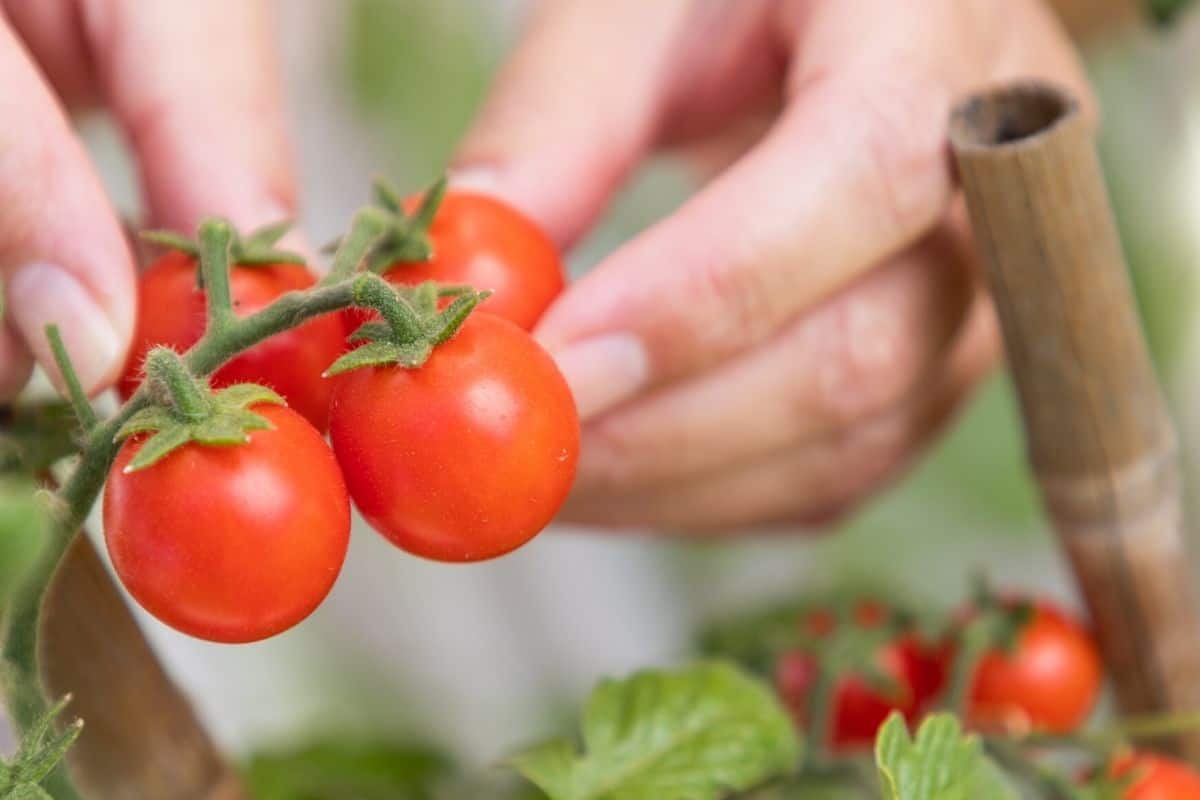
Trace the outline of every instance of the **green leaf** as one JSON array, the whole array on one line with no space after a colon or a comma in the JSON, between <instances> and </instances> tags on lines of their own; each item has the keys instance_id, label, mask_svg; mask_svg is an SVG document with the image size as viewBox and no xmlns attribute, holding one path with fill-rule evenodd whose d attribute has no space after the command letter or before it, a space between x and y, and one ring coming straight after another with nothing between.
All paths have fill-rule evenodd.
<instances>
[{"instance_id":1,"label":"green leaf","mask_svg":"<svg viewBox=\"0 0 1200 800\"><path fill-rule=\"evenodd\" d=\"M981 797L990 800L1017 800L1017 795L998 768L984 753L982 743L976 735L964 735L958 721L950 714L933 714L920 725L915 739L910 736L903 717L894 711L878 732L875 750L877 767L885 800L974 800Z\"/></svg>"},{"instance_id":2,"label":"green leaf","mask_svg":"<svg viewBox=\"0 0 1200 800\"><path fill-rule=\"evenodd\" d=\"M448 757L429 747L387 743L361 743L338 741L317 744L284 752L258 754L251 759L244 769L246 783L254 800L429 800L434 797L434 786L451 772L451 765Z\"/></svg>"},{"instance_id":3,"label":"green leaf","mask_svg":"<svg viewBox=\"0 0 1200 800\"><path fill-rule=\"evenodd\" d=\"M40 799L51 796L40 787L40 782L52 772L81 733L83 725L82 721L77 719L57 734L53 733L54 723L71 699L67 695L44 714L30 729L21 743L17 752L0 773L0 800Z\"/></svg>"},{"instance_id":4,"label":"green leaf","mask_svg":"<svg viewBox=\"0 0 1200 800\"><path fill-rule=\"evenodd\" d=\"M717 800L732 790L744 790L797 768L801 748L791 721L768 688L730 665L704 663L669 672L648 670L621 681L604 681L592 694L584 711L581 754L564 741L545 744L514 758L511 764L555 800Z\"/></svg>"}]
</instances>

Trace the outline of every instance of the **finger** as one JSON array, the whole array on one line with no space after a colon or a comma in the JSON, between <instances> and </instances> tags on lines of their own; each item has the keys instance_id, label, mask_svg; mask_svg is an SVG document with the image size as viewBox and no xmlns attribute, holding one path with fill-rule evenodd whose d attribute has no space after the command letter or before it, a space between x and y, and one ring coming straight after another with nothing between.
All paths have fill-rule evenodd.
<instances>
[{"instance_id":1,"label":"finger","mask_svg":"<svg viewBox=\"0 0 1200 800\"><path fill-rule=\"evenodd\" d=\"M902 403L941 367L962 327L976 291L966 230L944 226L917 245L791 323L765 343L692 378L663 386L599 417L584 427L577 486L582 492L630 492L757 460L781 449L794 450L806 441L839 433Z\"/></svg>"},{"instance_id":2,"label":"finger","mask_svg":"<svg viewBox=\"0 0 1200 800\"><path fill-rule=\"evenodd\" d=\"M612 194L652 144L669 81L674 41L691 4L674 0L647 3L635 0L595 3L588 0L559 0L540 4L513 56L500 72L480 113L457 153L451 178L458 184L497 193L536 219L561 246L567 246L599 214Z\"/></svg>"},{"instance_id":3,"label":"finger","mask_svg":"<svg viewBox=\"0 0 1200 800\"><path fill-rule=\"evenodd\" d=\"M969 27L954 15L989 19L979 5L940 0L929 7L939 24L901 4L866 0L862 3L821 2L792 5L807 12L800 29L790 105L764 141L677 211L620 249L571 288L548 311L537 332L569 378L582 411L593 416L653 386L699 370L763 340L799 312L814 305L874 265L912 244L942 215L954 187L943 129L951 100L968 86L1022 69L1056 79L1074 80L1069 58L1038 59L1007 35L997 52L971 52L997 37L975 31L967 43L939 41L946 29L962 33ZM1048 21L1029 22L1040 30L1027 38L1042 42ZM871 47L850 46L853 36Z\"/></svg>"},{"instance_id":4,"label":"finger","mask_svg":"<svg viewBox=\"0 0 1200 800\"><path fill-rule=\"evenodd\" d=\"M123 126L137 156L148 209L155 225L189 231L206 215L223 215L248 228L294 215L297 191L281 102L282 93L274 53L271 16L262 0L219 0L144 3L139 0L115 0L108 3L87 3L84 22L96 58L102 89Z\"/></svg>"},{"instance_id":5,"label":"finger","mask_svg":"<svg viewBox=\"0 0 1200 800\"><path fill-rule=\"evenodd\" d=\"M696 371L761 341L798 312L818 302L865 270L911 243L942 214L950 196L951 182L939 125L921 122L925 117L944 118L931 104L888 96L872 100L885 108L866 114L855 100L870 89L845 76L813 84L760 145L675 213L623 247L569 289L548 311L536 333L555 355L573 387L583 414L597 413L651 386ZM911 131L897 137L896 128L911 125Z\"/></svg>"},{"instance_id":6,"label":"finger","mask_svg":"<svg viewBox=\"0 0 1200 800\"><path fill-rule=\"evenodd\" d=\"M131 334L135 305L131 256L101 184L64 115L5 21L0 22L0 118L20 123L0 126L0 263L5 284L5 318L11 331L57 382L62 383L44 332L47 324L58 324L84 388L92 393L111 383L121 366ZM10 333L3 337L4 362L0 362L0 384L11 387L29 368Z\"/></svg>"},{"instance_id":7,"label":"finger","mask_svg":"<svg viewBox=\"0 0 1200 800\"><path fill-rule=\"evenodd\" d=\"M696 479L672 487L625 495L589 494L572 496L564 510L565 520L620 527L644 526L685 531L729 533L741 526L811 526L833 521L898 474L946 423L966 394L995 360L997 330L989 301L980 293L969 323L944 370L931 381L925 393L846 434L832 436L794 451L773 456L750 465Z\"/></svg>"}]
</instances>

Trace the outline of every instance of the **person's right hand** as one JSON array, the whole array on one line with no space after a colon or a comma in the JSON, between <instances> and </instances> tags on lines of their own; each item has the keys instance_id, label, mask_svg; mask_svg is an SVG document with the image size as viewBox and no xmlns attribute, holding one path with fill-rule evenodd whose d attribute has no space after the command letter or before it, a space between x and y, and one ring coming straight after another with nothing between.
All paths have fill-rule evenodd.
<instances>
[{"instance_id":1,"label":"person's right hand","mask_svg":"<svg viewBox=\"0 0 1200 800\"><path fill-rule=\"evenodd\" d=\"M135 322L134 262L119 220L67 116L67 109L102 103L116 115L136 156L151 223L190 232L201 217L219 213L246 227L282 219L293 213L296 191L280 107L270 16L260 0L0 0L0 115L0 271L6 292L0 331L0 401L10 398L26 383L34 359L60 380L43 329L56 322L86 391L94 393L112 384L123 364Z\"/></svg>"},{"instance_id":2,"label":"person's right hand","mask_svg":"<svg viewBox=\"0 0 1200 800\"><path fill-rule=\"evenodd\" d=\"M565 517L592 524L725 531L760 525L796 526L827 522L888 484L930 441L993 362L999 348L990 304L980 284L945 136L950 106L966 93L993 84L1034 77L1065 86L1086 103L1091 95L1073 48L1044 0L551 0L536 4L531 23L457 155L458 181L507 197L567 247L594 224L618 188L650 153L671 147L720 153L707 183L682 205L606 257L550 307L535 333L555 356L574 391L584 423L579 475Z\"/></svg>"}]
</instances>

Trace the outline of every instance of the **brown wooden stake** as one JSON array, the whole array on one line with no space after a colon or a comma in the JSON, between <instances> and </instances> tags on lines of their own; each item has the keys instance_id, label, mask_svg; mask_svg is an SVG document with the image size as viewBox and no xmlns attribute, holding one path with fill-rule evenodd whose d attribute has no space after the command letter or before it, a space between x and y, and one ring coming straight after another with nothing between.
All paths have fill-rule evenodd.
<instances>
[{"instance_id":1,"label":"brown wooden stake","mask_svg":"<svg viewBox=\"0 0 1200 800\"><path fill-rule=\"evenodd\" d=\"M1094 143L1093 127L1070 96L1051 86L1028 82L971 97L956 108L951 119L951 139L977 241L985 261L1024 418L1028 453L1045 502L1088 603L1122 708L1126 712L1200 711L1200 621L1182 524L1175 434L1145 344ZM1173 742L1193 758L1200 758L1200 735Z\"/></svg>"},{"instance_id":2,"label":"brown wooden stake","mask_svg":"<svg viewBox=\"0 0 1200 800\"><path fill-rule=\"evenodd\" d=\"M108 800L242 800L246 795L235 772L224 761L196 717L188 701L162 669L90 541L81 534L63 560L47 598L41 632L41 661L44 680L51 695L74 694L70 713L85 720L85 730L69 755L73 776L84 797Z\"/></svg>"}]
</instances>

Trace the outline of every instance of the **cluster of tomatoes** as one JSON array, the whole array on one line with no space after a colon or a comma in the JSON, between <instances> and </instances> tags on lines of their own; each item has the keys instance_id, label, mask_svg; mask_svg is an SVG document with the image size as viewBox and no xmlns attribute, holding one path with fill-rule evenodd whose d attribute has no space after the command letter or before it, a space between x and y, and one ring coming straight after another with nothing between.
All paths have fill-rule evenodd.
<instances>
[{"instance_id":1,"label":"cluster of tomatoes","mask_svg":"<svg viewBox=\"0 0 1200 800\"><path fill-rule=\"evenodd\" d=\"M843 609L825 608L806 613L798 620L800 646L783 651L774 661L776 690L801 727L813 731L811 715L817 690L829 693L823 746L835 755L850 755L872 748L878 729L893 711L900 711L912 727L926 713L944 705L950 692L960 691L966 724L985 733L1020 736L1031 732L1066 735L1077 732L1090 715L1100 695L1104 678L1102 658L1090 633L1080 621L1048 602L1011 599L1002 603L989 599L984 605L965 608L953 616L955 623L936 635L923 634L903 613L871 600L857 602ZM1106 778L1124 781L1122 797L1132 800L1200 798L1200 775L1182 763L1150 753L1125 753L1111 763ZM952 688L968 627L986 613L999 620L1009 633L966 660L965 686ZM828 685L819 687L822 672L832 664L833 676Z\"/></svg>"},{"instance_id":2,"label":"cluster of tomatoes","mask_svg":"<svg viewBox=\"0 0 1200 800\"><path fill-rule=\"evenodd\" d=\"M252 407L270 425L251 431L245 445L220 447L188 441L145 469L126 469L147 440L142 434L125 440L110 473L104 496L104 534L116 572L137 601L160 620L188 634L217 642L249 642L275 635L307 617L328 594L347 554L351 498L373 527L402 549L430 559L457 562L493 558L519 547L544 528L560 508L572 484L579 447L579 423L570 391L553 361L528 332L564 284L563 266L555 247L535 224L504 203L481 194L449 192L428 220L426 260L380 264L378 269L391 284L410 285L430 280L491 290L492 294L421 366L372 365L326 379L322 373L347 350L348 329L363 321L362 314L331 313L269 338L233 359L210 377L213 388L248 382L273 388L288 404ZM139 278L139 315L133 348L119 390L126 399L139 387L146 354L157 345L184 352L205 333L205 300L195 255L176 249L153 263ZM302 263L234 263L229 280L236 315L259 311L285 293L314 286L316 279Z\"/></svg>"}]
</instances>

